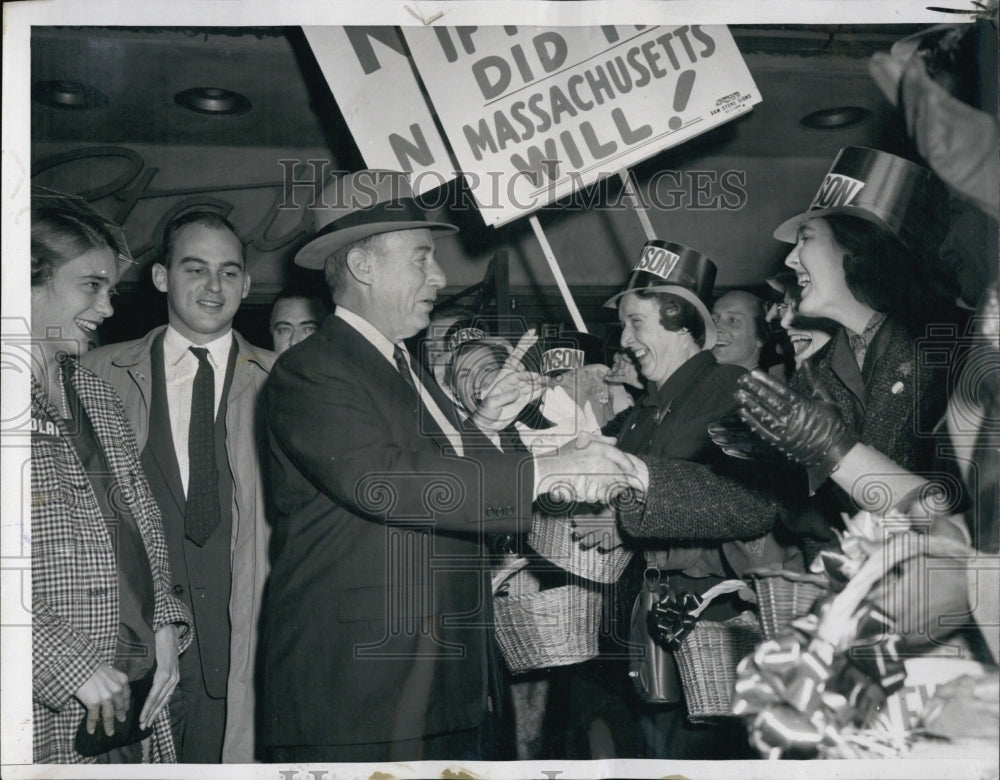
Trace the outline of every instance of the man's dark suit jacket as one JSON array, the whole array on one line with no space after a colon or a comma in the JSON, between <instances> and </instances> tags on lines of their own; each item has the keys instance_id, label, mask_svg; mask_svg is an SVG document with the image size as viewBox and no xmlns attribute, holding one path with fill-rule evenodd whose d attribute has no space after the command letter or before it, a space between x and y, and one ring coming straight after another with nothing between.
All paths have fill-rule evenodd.
<instances>
[{"instance_id":1,"label":"man's dark suit jacket","mask_svg":"<svg viewBox=\"0 0 1000 780\"><path fill-rule=\"evenodd\" d=\"M478 448L464 435L466 457L457 457L395 367L351 325L332 315L314 335L285 353L276 364L265 390L276 542L263 615L262 742L271 746L360 744L411 739L476 727L486 715L492 608L483 543L486 532L526 530L530 523L534 471L525 453L503 455L482 438Z\"/></svg>"}]
</instances>

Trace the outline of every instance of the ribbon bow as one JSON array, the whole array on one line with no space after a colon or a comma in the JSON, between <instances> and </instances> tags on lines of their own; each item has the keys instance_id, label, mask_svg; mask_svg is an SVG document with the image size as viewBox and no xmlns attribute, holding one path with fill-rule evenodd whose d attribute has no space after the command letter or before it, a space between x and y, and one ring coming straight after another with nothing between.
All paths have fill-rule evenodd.
<instances>
[{"instance_id":1,"label":"ribbon bow","mask_svg":"<svg viewBox=\"0 0 1000 780\"><path fill-rule=\"evenodd\" d=\"M741 661L737 669L732 712L737 715L754 716L749 725L751 744L764 756L777 759L785 752L800 757L813 757L823 745L840 748L847 756L855 754L840 733L846 726L863 724L872 713L879 710L888 695L902 686L905 676L890 618L870 604L863 604L858 615L858 637L845 652L840 652L831 644L816 637L819 617L830 596L814 608L814 613L794 620L784 633L759 645L755 652Z\"/></svg>"},{"instance_id":2,"label":"ribbon bow","mask_svg":"<svg viewBox=\"0 0 1000 780\"><path fill-rule=\"evenodd\" d=\"M659 643L671 651L676 651L680 646L682 639L694 628L697 618L693 613L701 604L701 600L695 595L687 591L676 594L669 592L656 604L651 608L647 616L649 634Z\"/></svg>"}]
</instances>

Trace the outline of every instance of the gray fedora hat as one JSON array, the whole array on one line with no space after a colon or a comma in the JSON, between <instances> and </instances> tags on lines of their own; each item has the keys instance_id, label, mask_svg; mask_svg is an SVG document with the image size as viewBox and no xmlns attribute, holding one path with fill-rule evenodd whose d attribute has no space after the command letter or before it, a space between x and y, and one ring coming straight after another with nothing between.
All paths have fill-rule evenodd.
<instances>
[{"instance_id":1,"label":"gray fedora hat","mask_svg":"<svg viewBox=\"0 0 1000 780\"><path fill-rule=\"evenodd\" d=\"M413 195L408 175L400 171L366 169L341 177L332 177L325 183L319 204L311 208L317 235L295 255L295 264L305 268L322 269L328 256L344 246L377 234L414 229L427 229L437 232L453 233L459 231L455 225L429 221Z\"/></svg>"}]
</instances>

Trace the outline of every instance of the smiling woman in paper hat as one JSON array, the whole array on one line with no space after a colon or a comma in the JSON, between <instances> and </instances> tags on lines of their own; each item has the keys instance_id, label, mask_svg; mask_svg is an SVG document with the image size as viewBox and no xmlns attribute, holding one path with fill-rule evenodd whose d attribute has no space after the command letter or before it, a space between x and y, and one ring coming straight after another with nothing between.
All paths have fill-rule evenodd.
<instances>
[{"instance_id":1,"label":"smiling woman in paper hat","mask_svg":"<svg viewBox=\"0 0 1000 780\"><path fill-rule=\"evenodd\" d=\"M849 147L839 153L808 210L779 225L774 237L795 244L784 263L795 272L800 291L799 315L828 318L839 326L828 344L811 359L814 370L809 378L796 374L789 384L803 396L801 403L808 405L819 384L836 404L836 410L815 408L798 430L804 435L813 435L821 448L808 469L810 489L814 491L837 467L839 460L857 440L872 446L906 469L930 468L932 443L919 433L932 427L944 411L949 371L948 361L927 362L920 356L935 340L931 324L957 327L954 309L937 295L930 281L948 201L942 184L928 170L906 160L877 150ZM743 415L752 419L761 408L757 400L766 389L766 378L755 372L741 380ZM833 497L826 513L831 523L854 508ZM767 427L783 431L789 420L771 417ZM939 349L950 355L954 350L953 340L943 340ZM788 452L797 449L795 443L783 442Z\"/></svg>"},{"instance_id":2,"label":"smiling woman in paper hat","mask_svg":"<svg viewBox=\"0 0 1000 780\"><path fill-rule=\"evenodd\" d=\"M912 335L922 330L928 316L935 310L934 278L946 279L946 272L932 263L945 233L947 197L946 189L931 171L897 156L868 148L848 147L841 150L824 179L808 210L782 223L774 232L775 238L795 245L784 263L795 272L801 289L800 313L804 316L829 318L860 335L875 313L894 314Z\"/></svg>"},{"instance_id":3,"label":"smiling woman in paper hat","mask_svg":"<svg viewBox=\"0 0 1000 780\"><path fill-rule=\"evenodd\" d=\"M652 241L645 244L626 287L605 304L616 308L622 327L621 346L632 355L647 384L618 430L618 448L641 458L649 472L649 487L642 500L618 503L617 522L628 545L641 551L637 575L645 568L658 572L657 597L681 605L688 594L700 597L733 573L739 577L751 566L782 565L787 556L769 534L779 513L779 499L766 485L770 477L759 479L716 447L708 432L711 426L735 412L737 382L746 372L741 366L720 364L710 347L716 342L716 329L708 308L717 271L715 263L699 251L678 243ZM642 709L651 749L661 756L692 758L746 758L748 754L745 732L727 723L703 732L687 724L682 698L694 692L681 692L677 683L657 692L655 710ZM734 598L709 601L704 616L711 621L729 620L746 610L743 604ZM635 598L639 577L623 576L625 604ZM636 660L632 668L641 698L650 695L641 685L646 668ZM640 600L634 608L632 620L645 624L649 605ZM660 662L665 674L676 668L669 655ZM704 649L695 651L695 664L705 662Z\"/></svg>"},{"instance_id":4,"label":"smiling woman in paper hat","mask_svg":"<svg viewBox=\"0 0 1000 780\"><path fill-rule=\"evenodd\" d=\"M692 338L689 348L710 349L715 345L717 336L714 322L707 306L711 296L717 269L711 259L696 250L678 243L655 240L646 243L625 288L605 302L605 307L618 309L620 318L626 327L622 335L622 346L627 347L626 340L629 331L622 308L628 299L647 301L659 311L664 303L677 312L671 317L674 322L665 329L686 333ZM647 348L641 348L642 355L632 352L645 377L656 381L647 373L655 356ZM656 375L664 374L662 382L669 374L664 363ZM629 308L636 304L628 303Z\"/></svg>"},{"instance_id":5,"label":"smiling woman in paper hat","mask_svg":"<svg viewBox=\"0 0 1000 780\"><path fill-rule=\"evenodd\" d=\"M398 171L367 169L338 178L332 178L325 183L319 204L311 208L317 235L295 255L295 264L305 268L322 270L327 257L344 246L374 235L397 231L425 228L438 233L453 233L459 231L455 225L430 221L414 197L407 173Z\"/></svg>"}]
</instances>

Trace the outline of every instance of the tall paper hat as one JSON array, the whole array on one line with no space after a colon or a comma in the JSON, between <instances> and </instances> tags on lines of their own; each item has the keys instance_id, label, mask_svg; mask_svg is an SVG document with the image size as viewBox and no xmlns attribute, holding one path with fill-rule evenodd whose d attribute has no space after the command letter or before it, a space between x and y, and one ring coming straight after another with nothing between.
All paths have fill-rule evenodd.
<instances>
[{"instance_id":1,"label":"tall paper hat","mask_svg":"<svg viewBox=\"0 0 1000 780\"><path fill-rule=\"evenodd\" d=\"M546 375L557 375L565 371L583 368L586 365L597 363L606 363L605 347L603 341L593 334L561 329L558 333L546 337L540 343L540 372Z\"/></svg>"},{"instance_id":2,"label":"tall paper hat","mask_svg":"<svg viewBox=\"0 0 1000 780\"><path fill-rule=\"evenodd\" d=\"M664 241L654 240L646 243L625 288L605 302L604 307L616 308L621 297L632 292L668 292L684 299L695 307L705 324L705 349L715 346L717 336L716 329L707 305L711 297L717 270L715 263L705 255L685 245Z\"/></svg>"},{"instance_id":3,"label":"tall paper hat","mask_svg":"<svg viewBox=\"0 0 1000 780\"><path fill-rule=\"evenodd\" d=\"M910 249L917 251L926 246L934 252L944 235L948 197L946 188L930 170L898 156L869 148L847 147L841 149L824 179L808 210L782 223L773 233L775 239L796 244L798 227L809 219L837 214L855 216L880 225L888 230Z\"/></svg>"},{"instance_id":4,"label":"tall paper hat","mask_svg":"<svg viewBox=\"0 0 1000 780\"><path fill-rule=\"evenodd\" d=\"M454 225L429 221L413 195L408 175L398 171L365 169L339 178L331 178L325 183L319 204L311 208L317 233L295 256L295 264L309 269L322 269L328 256L340 248L369 236L390 232L423 228L438 232L454 233L459 229Z\"/></svg>"}]
</instances>

